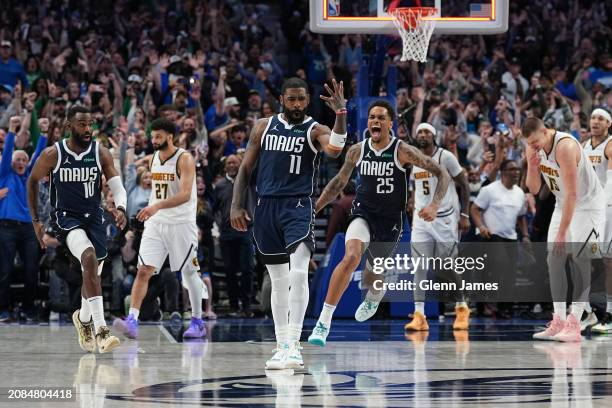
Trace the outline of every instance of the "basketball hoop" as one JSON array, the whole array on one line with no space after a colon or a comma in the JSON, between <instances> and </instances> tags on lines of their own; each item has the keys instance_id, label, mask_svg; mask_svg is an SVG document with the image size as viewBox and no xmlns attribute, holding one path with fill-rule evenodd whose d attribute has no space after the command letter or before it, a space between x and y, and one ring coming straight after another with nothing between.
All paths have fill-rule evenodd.
<instances>
[{"instance_id":1,"label":"basketball hoop","mask_svg":"<svg viewBox=\"0 0 612 408\"><path fill-rule=\"evenodd\" d=\"M403 45L403 51L401 59L402 62L413 60L421 62L426 62L427 58L427 52L430 39L435 27L436 20L425 18L437 14L437 9L433 7L401 7L393 10L389 10L389 14L393 17L393 21L402 39Z\"/></svg>"}]
</instances>

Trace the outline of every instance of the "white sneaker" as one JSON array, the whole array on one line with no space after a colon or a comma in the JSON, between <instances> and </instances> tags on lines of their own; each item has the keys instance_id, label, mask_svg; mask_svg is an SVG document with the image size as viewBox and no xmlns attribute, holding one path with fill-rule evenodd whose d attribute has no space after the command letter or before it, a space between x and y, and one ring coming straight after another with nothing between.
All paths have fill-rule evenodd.
<instances>
[{"instance_id":1,"label":"white sneaker","mask_svg":"<svg viewBox=\"0 0 612 408\"><path fill-rule=\"evenodd\" d=\"M355 313L355 318L358 322L362 322L367 320L373 316L374 316L380 303L381 302L375 302L367 299L363 299L365 300L360 304Z\"/></svg>"},{"instance_id":2,"label":"white sneaker","mask_svg":"<svg viewBox=\"0 0 612 408\"><path fill-rule=\"evenodd\" d=\"M326 343L326 339L329 333L329 327L322 322L318 321L314 329L313 328L313 333L309 336L308 341L310 344L317 345L323 347Z\"/></svg>"},{"instance_id":3,"label":"white sneaker","mask_svg":"<svg viewBox=\"0 0 612 408\"><path fill-rule=\"evenodd\" d=\"M285 369L285 362L290 349L289 345L287 343L283 343L278 347L274 355L266 362L265 369L276 370L280 370Z\"/></svg>"},{"instance_id":4,"label":"white sneaker","mask_svg":"<svg viewBox=\"0 0 612 408\"><path fill-rule=\"evenodd\" d=\"M304 367L303 359L301 353L301 349L300 342L296 341L289 347L289 351L287 352L285 360L284 369L300 369Z\"/></svg>"},{"instance_id":5,"label":"white sneaker","mask_svg":"<svg viewBox=\"0 0 612 408\"><path fill-rule=\"evenodd\" d=\"M596 316L595 313L591 312L590 313L584 312L580 324L581 322L581 332L585 331L587 328L598 324L598 320Z\"/></svg>"},{"instance_id":6,"label":"white sneaker","mask_svg":"<svg viewBox=\"0 0 612 408\"><path fill-rule=\"evenodd\" d=\"M607 312L603 318L602 321L592 327L591 330L592 333L603 334L607 334L612 333L612 314L608 312Z\"/></svg>"}]
</instances>

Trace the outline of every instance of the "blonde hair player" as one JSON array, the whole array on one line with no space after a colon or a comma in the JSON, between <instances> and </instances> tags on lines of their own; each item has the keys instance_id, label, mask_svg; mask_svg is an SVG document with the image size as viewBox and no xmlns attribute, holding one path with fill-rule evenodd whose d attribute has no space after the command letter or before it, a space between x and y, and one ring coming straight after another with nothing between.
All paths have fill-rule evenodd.
<instances>
[{"instance_id":1,"label":"blonde hair player","mask_svg":"<svg viewBox=\"0 0 612 408\"><path fill-rule=\"evenodd\" d=\"M591 162L601 184L604 189L606 202L606 221L603 236L603 245L602 252L605 271L606 293L606 313L602 319L598 324L596 318L591 320L594 325L591 330L594 333L605 334L612 333L612 135L609 134L612 123L612 116L609 112L601 108L596 108L592 113L590 119L590 127L591 137L584 142L584 149ZM589 314L590 318L595 314Z\"/></svg>"},{"instance_id":2,"label":"blonde hair player","mask_svg":"<svg viewBox=\"0 0 612 408\"><path fill-rule=\"evenodd\" d=\"M526 152L528 163L526 184L532 194L538 194L542 186L542 178L556 198L556 203L549 227L547 240L549 244L547 259L554 310L553 318L546 329L533 335L534 339L570 342L581 342L581 334L580 319L584 310L590 289L591 259L601 257L600 244L605 217L605 199L603 190L587 154L577 140L569 134L546 128L541 119L533 117L526 119L522 132L528 144ZM568 283L564 267L569 256L573 287L572 307L570 315L566 317L566 298Z\"/></svg>"}]
</instances>

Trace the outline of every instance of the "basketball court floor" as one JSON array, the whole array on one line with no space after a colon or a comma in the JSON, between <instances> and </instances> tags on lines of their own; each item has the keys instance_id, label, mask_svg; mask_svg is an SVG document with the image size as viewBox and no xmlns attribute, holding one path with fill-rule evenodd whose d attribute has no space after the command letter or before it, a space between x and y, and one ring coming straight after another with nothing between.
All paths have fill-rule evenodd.
<instances>
[{"instance_id":1,"label":"basketball court floor","mask_svg":"<svg viewBox=\"0 0 612 408\"><path fill-rule=\"evenodd\" d=\"M222 319L209 323L207 340L186 343L180 342L182 325L142 325L139 341L122 339L121 347L109 354L84 354L78 346L74 328L70 325L0 325L0 407L183 407L187 406L310 407L359 406L368 407L489 407L512 406L533 407L612 407L612 337L585 337L581 345L531 341L531 333L544 322L473 320L470 333L452 331L452 322L430 323L430 333L403 334L403 321L378 321L359 323L349 320L334 321L328 345L322 349L303 342L304 370L266 371L262 368L274 349L272 321L268 320ZM23 387L59 387L72 390L75 395L71 401L40 402L8 400L8 390ZM315 321L307 321L308 332Z\"/></svg>"}]
</instances>

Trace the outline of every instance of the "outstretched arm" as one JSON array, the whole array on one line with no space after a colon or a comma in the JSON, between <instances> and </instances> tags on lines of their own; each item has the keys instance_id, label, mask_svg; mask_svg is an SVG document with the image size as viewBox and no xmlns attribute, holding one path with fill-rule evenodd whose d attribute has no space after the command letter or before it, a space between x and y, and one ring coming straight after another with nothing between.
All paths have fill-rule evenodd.
<instances>
[{"instance_id":1,"label":"outstretched arm","mask_svg":"<svg viewBox=\"0 0 612 408\"><path fill-rule=\"evenodd\" d=\"M326 105L336 113L336 117L333 131L326 126L322 125L316 126L312 134L313 138L328 155L335 158L340 155L346 143L347 129L346 123L347 119L346 101L344 98L344 91L343 82L338 83L335 79L332 79L333 90L325 83L325 88L330 96L320 95L320 98L325 101Z\"/></svg>"},{"instance_id":2,"label":"outstretched arm","mask_svg":"<svg viewBox=\"0 0 612 408\"><path fill-rule=\"evenodd\" d=\"M44 225L38 220L38 206L39 182L48 174L53 170L56 165L58 157L56 146L50 146L44 150L36 162L35 162L27 181L27 188L28 204L35 232L40 245L44 250L45 246L43 241L44 229Z\"/></svg>"},{"instance_id":3,"label":"outstretched arm","mask_svg":"<svg viewBox=\"0 0 612 408\"><path fill-rule=\"evenodd\" d=\"M354 144L348 151L343 165L338 173L327 185L324 189L315 206L315 212L318 212L336 198L348 182L352 173L361 154L361 144Z\"/></svg>"},{"instance_id":4,"label":"outstretched arm","mask_svg":"<svg viewBox=\"0 0 612 408\"><path fill-rule=\"evenodd\" d=\"M449 174L437 163L432 159L422 153L416 148L402 141L398 150L398 157L401 165L405 166L409 164L418 166L428 171L439 179L431 203L420 211L418 215L426 221L434 221L440 204L446 193L451 180Z\"/></svg>"},{"instance_id":5,"label":"outstretched arm","mask_svg":"<svg viewBox=\"0 0 612 408\"><path fill-rule=\"evenodd\" d=\"M239 231L247 231L248 223L251 219L246 211L243 207L250 178L254 167L257 162L261 148L261 139L264 131L270 119L266 118L259 120L252 129L246 151L234 183L232 201L230 215L230 221L233 228Z\"/></svg>"}]
</instances>

